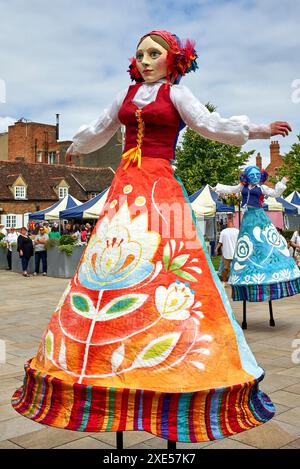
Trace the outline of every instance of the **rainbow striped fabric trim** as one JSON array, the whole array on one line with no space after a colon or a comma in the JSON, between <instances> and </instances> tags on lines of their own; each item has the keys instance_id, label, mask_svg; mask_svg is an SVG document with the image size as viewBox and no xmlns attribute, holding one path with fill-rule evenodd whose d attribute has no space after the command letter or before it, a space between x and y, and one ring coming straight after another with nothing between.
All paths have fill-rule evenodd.
<instances>
[{"instance_id":1,"label":"rainbow striped fabric trim","mask_svg":"<svg viewBox=\"0 0 300 469\"><path fill-rule=\"evenodd\" d=\"M232 435L262 424L272 418L275 412L274 406L270 400L258 387L258 383L263 377L243 384L229 387L186 393L164 393L147 390L106 388L66 382L42 373L30 368L29 362L25 367L24 387L16 391L12 399L12 406L22 415L40 423L66 429L85 432L101 432L135 430L143 430L165 439L191 443L218 439Z\"/></svg>"},{"instance_id":2,"label":"rainbow striped fabric trim","mask_svg":"<svg viewBox=\"0 0 300 469\"><path fill-rule=\"evenodd\" d=\"M274 283L275 284L255 285L250 285L246 286L242 285L232 285L232 299L235 301L241 301L245 300L251 302L256 302L274 300L286 297L295 295L300 293L300 277L290 281Z\"/></svg>"}]
</instances>

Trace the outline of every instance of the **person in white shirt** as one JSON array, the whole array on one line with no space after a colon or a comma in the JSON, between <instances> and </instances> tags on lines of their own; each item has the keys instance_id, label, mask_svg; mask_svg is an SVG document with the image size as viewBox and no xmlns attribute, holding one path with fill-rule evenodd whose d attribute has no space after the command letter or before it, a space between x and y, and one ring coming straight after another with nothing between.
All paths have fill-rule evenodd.
<instances>
[{"instance_id":1,"label":"person in white shirt","mask_svg":"<svg viewBox=\"0 0 300 469\"><path fill-rule=\"evenodd\" d=\"M15 228L10 228L10 229L7 235L5 236L4 241L6 242L7 248L7 258L8 266L7 270L12 270L12 246L13 244L17 244L18 234Z\"/></svg>"},{"instance_id":2,"label":"person in white shirt","mask_svg":"<svg viewBox=\"0 0 300 469\"><path fill-rule=\"evenodd\" d=\"M300 225L298 229L298 230L294 232L292 237L291 240L291 245L294 249L294 257L297 263L298 267L300 267Z\"/></svg>"},{"instance_id":3,"label":"person in white shirt","mask_svg":"<svg viewBox=\"0 0 300 469\"><path fill-rule=\"evenodd\" d=\"M222 253L224 261L223 262L222 281L227 283L230 267L230 265L234 255L235 249L237 242L239 231L238 229L234 227L233 221L233 217L228 217L227 228L221 231L221 232L217 249L222 248Z\"/></svg>"}]
</instances>

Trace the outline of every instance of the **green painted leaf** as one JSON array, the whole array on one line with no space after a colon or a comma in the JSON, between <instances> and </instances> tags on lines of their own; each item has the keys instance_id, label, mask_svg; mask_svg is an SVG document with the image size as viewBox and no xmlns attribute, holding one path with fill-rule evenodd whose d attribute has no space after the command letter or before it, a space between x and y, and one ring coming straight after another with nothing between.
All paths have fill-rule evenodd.
<instances>
[{"instance_id":1,"label":"green painted leaf","mask_svg":"<svg viewBox=\"0 0 300 469\"><path fill-rule=\"evenodd\" d=\"M87 299L80 295L73 295L72 298L72 302L75 308L80 311L84 313L89 311L89 305Z\"/></svg>"},{"instance_id":2,"label":"green painted leaf","mask_svg":"<svg viewBox=\"0 0 300 469\"><path fill-rule=\"evenodd\" d=\"M128 294L114 299L104 306L100 311L97 318L98 321L105 321L112 320L135 311L143 305L147 299L149 295L143 294Z\"/></svg>"},{"instance_id":3,"label":"green painted leaf","mask_svg":"<svg viewBox=\"0 0 300 469\"><path fill-rule=\"evenodd\" d=\"M168 270L168 268L170 260L170 246L168 241L163 250L163 261L165 270Z\"/></svg>"},{"instance_id":4,"label":"green painted leaf","mask_svg":"<svg viewBox=\"0 0 300 469\"><path fill-rule=\"evenodd\" d=\"M174 270L173 273L180 277L181 277L192 282L197 282L197 280L194 276L190 274L185 271L179 270Z\"/></svg>"},{"instance_id":5,"label":"green painted leaf","mask_svg":"<svg viewBox=\"0 0 300 469\"><path fill-rule=\"evenodd\" d=\"M49 335L46 339L45 344L47 355L50 355L52 351L52 341L50 336Z\"/></svg>"},{"instance_id":6,"label":"green painted leaf","mask_svg":"<svg viewBox=\"0 0 300 469\"><path fill-rule=\"evenodd\" d=\"M183 255L180 255L174 258L169 269L171 271L179 269L186 263L189 257L189 255L187 254Z\"/></svg>"},{"instance_id":7,"label":"green painted leaf","mask_svg":"<svg viewBox=\"0 0 300 469\"><path fill-rule=\"evenodd\" d=\"M142 360L147 361L147 360L151 360L162 355L168 350L169 350L171 346L174 341L174 337L169 337L167 338L157 342L145 352L146 353L142 356Z\"/></svg>"},{"instance_id":8,"label":"green painted leaf","mask_svg":"<svg viewBox=\"0 0 300 469\"><path fill-rule=\"evenodd\" d=\"M106 312L106 314L114 314L119 313L132 307L138 300L138 298L131 297L129 298L122 299L113 304Z\"/></svg>"},{"instance_id":9,"label":"green painted leaf","mask_svg":"<svg viewBox=\"0 0 300 469\"><path fill-rule=\"evenodd\" d=\"M53 350L53 337L51 332L48 332L46 337L45 340L45 349L46 355L48 358L52 358Z\"/></svg>"}]
</instances>

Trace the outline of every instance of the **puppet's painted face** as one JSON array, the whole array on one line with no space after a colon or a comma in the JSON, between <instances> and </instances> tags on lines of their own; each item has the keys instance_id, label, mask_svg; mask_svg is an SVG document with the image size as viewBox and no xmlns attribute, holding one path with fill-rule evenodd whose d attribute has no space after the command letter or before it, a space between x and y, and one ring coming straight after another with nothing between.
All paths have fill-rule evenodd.
<instances>
[{"instance_id":1,"label":"puppet's painted face","mask_svg":"<svg viewBox=\"0 0 300 469\"><path fill-rule=\"evenodd\" d=\"M167 50L148 36L139 44L136 54L137 67L143 78L146 83L152 83L166 77L167 73Z\"/></svg>"},{"instance_id":2,"label":"puppet's painted face","mask_svg":"<svg viewBox=\"0 0 300 469\"><path fill-rule=\"evenodd\" d=\"M259 183L261 179L261 173L257 168L253 168L247 173L247 177L248 179L250 184L254 185L259 184Z\"/></svg>"}]
</instances>

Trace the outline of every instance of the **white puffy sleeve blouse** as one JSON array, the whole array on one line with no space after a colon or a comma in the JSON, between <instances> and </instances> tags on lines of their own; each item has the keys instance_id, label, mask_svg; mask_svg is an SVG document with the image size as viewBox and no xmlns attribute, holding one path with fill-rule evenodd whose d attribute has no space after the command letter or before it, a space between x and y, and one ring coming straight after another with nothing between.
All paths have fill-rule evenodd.
<instances>
[{"instance_id":1,"label":"white puffy sleeve blouse","mask_svg":"<svg viewBox=\"0 0 300 469\"><path fill-rule=\"evenodd\" d=\"M280 197L285 190L286 188L286 183L287 181L285 177L283 177L282 180L277 182L274 189L269 187L265 185L260 185L263 195L269 196L275 198ZM237 185L233 186L221 184L218 183L215 189L215 190L219 195L224 194L237 194L241 192L243 188L243 184L241 183Z\"/></svg>"},{"instance_id":2,"label":"white puffy sleeve blouse","mask_svg":"<svg viewBox=\"0 0 300 469\"><path fill-rule=\"evenodd\" d=\"M216 112L211 112L202 104L198 100L186 86L178 85L172 85L170 89L170 97L175 107L186 125L204 137L209 139L236 146L240 146L247 142L248 139L266 139L270 137L270 126L252 124L247 116L233 116L229 118L223 118ZM80 127L79 131L74 135L71 151L87 154L105 145L114 134L121 124L118 118L118 113L121 106L127 93L127 89L119 93L111 105L102 112L99 118L87 125ZM155 100L159 88L165 81L161 80L154 83L144 83L139 87L133 101L140 109L147 104Z\"/></svg>"}]
</instances>

